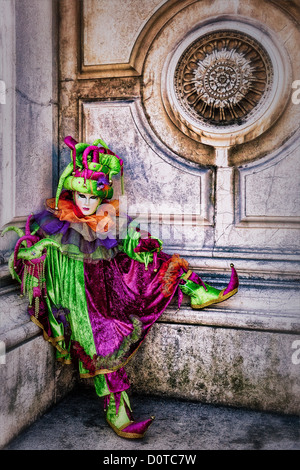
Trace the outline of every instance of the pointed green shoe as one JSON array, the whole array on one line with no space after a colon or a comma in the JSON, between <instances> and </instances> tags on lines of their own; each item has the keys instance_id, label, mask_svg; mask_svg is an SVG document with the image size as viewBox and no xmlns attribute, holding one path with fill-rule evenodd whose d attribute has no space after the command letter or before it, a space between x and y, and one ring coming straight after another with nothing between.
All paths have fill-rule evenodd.
<instances>
[{"instance_id":1,"label":"pointed green shoe","mask_svg":"<svg viewBox=\"0 0 300 470\"><path fill-rule=\"evenodd\" d=\"M134 439L143 438L147 430L154 420L154 417L140 422L134 421L132 414L128 395L124 390L120 393L116 394L111 393L107 398L105 407L106 415L106 421L116 433L118 436L129 439Z\"/></svg>"},{"instance_id":2,"label":"pointed green shoe","mask_svg":"<svg viewBox=\"0 0 300 470\"><path fill-rule=\"evenodd\" d=\"M231 264L231 278L229 283L227 287L221 290L215 288L211 286L204 282L202 286L188 279L190 275L191 271L180 277L186 283L179 286L183 293L189 295L191 298L191 307L194 309L201 309L213 304L225 301L226 300L236 294L238 290L239 282L238 276L233 264Z\"/></svg>"}]
</instances>

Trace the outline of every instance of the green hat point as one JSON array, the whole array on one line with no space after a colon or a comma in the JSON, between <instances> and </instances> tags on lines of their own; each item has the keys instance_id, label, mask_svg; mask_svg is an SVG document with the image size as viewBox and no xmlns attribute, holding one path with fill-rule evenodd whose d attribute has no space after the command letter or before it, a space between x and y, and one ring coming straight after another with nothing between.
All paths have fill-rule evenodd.
<instances>
[{"instance_id":1,"label":"green hat point","mask_svg":"<svg viewBox=\"0 0 300 470\"><path fill-rule=\"evenodd\" d=\"M79 143L69 135L63 140L71 150L71 161L64 170L60 177L57 189L55 201L55 209L58 210L58 203L61 192L63 188L73 191L78 191L84 193L90 193L104 199L111 199L113 195L112 181L112 177L121 172L122 186L122 195L123 193L123 161L114 153L110 150L105 142L100 138L96 139L92 144L84 143Z\"/></svg>"}]
</instances>

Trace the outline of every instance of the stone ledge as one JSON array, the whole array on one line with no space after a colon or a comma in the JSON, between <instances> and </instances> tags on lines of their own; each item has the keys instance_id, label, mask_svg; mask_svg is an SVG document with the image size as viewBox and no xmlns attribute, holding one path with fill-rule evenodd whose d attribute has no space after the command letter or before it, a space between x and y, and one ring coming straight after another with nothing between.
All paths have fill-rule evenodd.
<instances>
[{"instance_id":1,"label":"stone ledge","mask_svg":"<svg viewBox=\"0 0 300 470\"><path fill-rule=\"evenodd\" d=\"M25 297L21 297L16 292L12 291L4 295L0 296L0 309L1 313L0 322L0 340L4 342L6 347L6 351L18 346L20 344L41 334L41 330L31 321L27 313L28 299Z\"/></svg>"},{"instance_id":2,"label":"stone ledge","mask_svg":"<svg viewBox=\"0 0 300 470\"><path fill-rule=\"evenodd\" d=\"M284 316L276 311L272 313L242 310L237 310L224 307L212 307L201 310L194 310L190 308L182 308L178 311L174 306L167 309L157 322L179 324L196 325L240 329L248 329L262 331L284 332L287 333L300 334L300 322L299 313L288 313Z\"/></svg>"},{"instance_id":3,"label":"stone ledge","mask_svg":"<svg viewBox=\"0 0 300 470\"><path fill-rule=\"evenodd\" d=\"M204 309L191 309L189 298L185 296L179 311L175 301L165 310L164 314L160 317L159 322L198 325L215 326L227 328L256 330L300 334L300 299L298 283L292 282L258 281L254 279L241 280L238 293L225 302L213 305ZM222 289L226 284L223 279L217 279L212 278L207 280L207 282L218 289Z\"/></svg>"}]
</instances>

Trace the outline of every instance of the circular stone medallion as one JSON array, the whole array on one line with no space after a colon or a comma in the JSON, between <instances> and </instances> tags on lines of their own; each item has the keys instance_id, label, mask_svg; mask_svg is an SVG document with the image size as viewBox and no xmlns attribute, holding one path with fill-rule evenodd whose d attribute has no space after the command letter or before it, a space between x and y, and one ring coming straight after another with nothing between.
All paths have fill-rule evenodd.
<instances>
[{"instance_id":1,"label":"circular stone medallion","mask_svg":"<svg viewBox=\"0 0 300 470\"><path fill-rule=\"evenodd\" d=\"M262 46L253 39L241 33L233 31L223 31L207 35L194 42L181 56L176 67L174 79L174 88L178 102L183 109L195 119L202 121L209 125L215 125L224 126L242 122L263 99L270 88L272 81L272 66L269 56Z\"/></svg>"},{"instance_id":2,"label":"circular stone medallion","mask_svg":"<svg viewBox=\"0 0 300 470\"><path fill-rule=\"evenodd\" d=\"M162 94L166 110L175 124L188 135L215 146L229 146L252 139L264 131L270 123L270 116L279 115L278 105L284 94L284 84L282 56L270 38L264 35L264 46L255 38L261 36L261 32L252 26L240 23L238 28L234 27L230 21L225 21L206 26L191 34L180 44L165 66L164 73L164 89Z\"/></svg>"}]
</instances>

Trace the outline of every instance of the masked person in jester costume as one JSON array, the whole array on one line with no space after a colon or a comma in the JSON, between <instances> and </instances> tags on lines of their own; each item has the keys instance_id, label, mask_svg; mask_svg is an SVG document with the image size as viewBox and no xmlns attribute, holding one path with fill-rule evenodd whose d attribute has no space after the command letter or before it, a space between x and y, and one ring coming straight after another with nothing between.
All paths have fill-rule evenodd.
<instances>
[{"instance_id":1,"label":"masked person in jester costume","mask_svg":"<svg viewBox=\"0 0 300 470\"><path fill-rule=\"evenodd\" d=\"M15 230L20 235L8 265L12 276L20 282L22 293L28 295L29 303L28 310L31 320L43 330L44 338L56 348L57 359L65 363L77 362L81 378L93 378L97 395L104 398L104 406L107 422L118 435L127 438L142 438L154 418L138 421L133 418L128 392L130 385L124 367L139 348L153 324L162 314L177 292L179 307L184 293L191 297L191 308L200 309L227 299L238 291L238 276L232 263L230 280L227 287L221 290L214 288L206 283L189 267L188 262L177 254L170 255L162 252L162 241L141 230L126 219L126 235L121 237L116 228L120 219L118 200L113 200L112 178L120 172L123 181L123 161L109 149L101 138L91 144L79 143L70 136L65 138L65 143L71 150L71 161L60 177L56 198L46 200L46 209L40 213L29 216L24 231L14 227L7 227L2 234L9 230Z\"/></svg>"}]
</instances>

